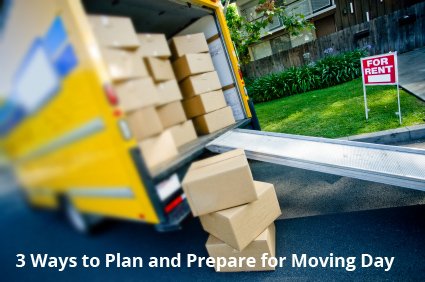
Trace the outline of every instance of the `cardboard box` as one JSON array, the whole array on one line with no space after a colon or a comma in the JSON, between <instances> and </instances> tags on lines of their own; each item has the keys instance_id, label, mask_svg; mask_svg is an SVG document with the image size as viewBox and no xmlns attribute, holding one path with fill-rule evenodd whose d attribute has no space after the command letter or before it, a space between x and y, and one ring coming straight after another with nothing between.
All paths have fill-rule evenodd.
<instances>
[{"instance_id":1,"label":"cardboard box","mask_svg":"<svg viewBox=\"0 0 425 282\"><path fill-rule=\"evenodd\" d=\"M185 98L189 98L199 94L209 92L220 89L222 87L219 80L217 73L215 71L191 76L183 80L180 84L180 88L184 97Z\"/></svg>"},{"instance_id":2,"label":"cardboard box","mask_svg":"<svg viewBox=\"0 0 425 282\"><path fill-rule=\"evenodd\" d=\"M171 52L168 45L166 38L164 34L155 34L146 33L142 34L137 34L137 37L140 43L139 51L142 57L157 57L165 59L171 57Z\"/></svg>"},{"instance_id":3,"label":"cardboard box","mask_svg":"<svg viewBox=\"0 0 425 282\"><path fill-rule=\"evenodd\" d=\"M159 102L159 95L156 87L151 77L145 77L147 78L134 79L116 83L114 86L115 91L118 97L119 105L124 112L132 111L144 107L157 105Z\"/></svg>"},{"instance_id":4,"label":"cardboard box","mask_svg":"<svg viewBox=\"0 0 425 282\"><path fill-rule=\"evenodd\" d=\"M202 135L203 134L208 134L216 131L226 127L235 123L235 120L230 106L211 112L201 116L195 117L193 120L195 128L198 134Z\"/></svg>"},{"instance_id":5,"label":"cardboard box","mask_svg":"<svg viewBox=\"0 0 425 282\"><path fill-rule=\"evenodd\" d=\"M224 86L234 83L234 77L232 73L232 67L227 57L225 45L215 22L215 18L211 15L205 16L195 21L191 24L180 31L177 35L193 34L194 33L203 32L207 41L209 48L209 52L212 58L215 69L218 73L221 84Z\"/></svg>"},{"instance_id":6,"label":"cardboard box","mask_svg":"<svg viewBox=\"0 0 425 282\"><path fill-rule=\"evenodd\" d=\"M192 163L182 182L183 189L187 197L189 205L194 216L198 216L248 203L258 199L249 165L243 150L238 149L206 159Z\"/></svg>"},{"instance_id":7,"label":"cardboard box","mask_svg":"<svg viewBox=\"0 0 425 282\"><path fill-rule=\"evenodd\" d=\"M276 219L280 216L281 212L273 184L266 183L262 182L254 181L256 192L257 192L258 200L252 202L244 205L204 215L200 216L200 220L204 230L223 241L232 247L240 251L246 247L257 237Z\"/></svg>"},{"instance_id":8,"label":"cardboard box","mask_svg":"<svg viewBox=\"0 0 425 282\"><path fill-rule=\"evenodd\" d=\"M139 141L158 134L162 132L163 128L158 113L152 105L151 107L147 107L139 109L132 111L127 114L127 120L130 128L134 137Z\"/></svg>"},{"instance_id":9,"label":"cardboard box","mask_svg":"<svg viewBox=\"0 0 425 282\"><path fill-rule=\"evenodd\" d=\"M145 60L146 65L150 74L156 82L158 82L175 79L175 77L173 69L169 60L167 59L163 59L152 57L146 57Z\"/></svg>"},{"instance_id":10,"label":"cardboard box","mask_svg":"<svg viewBox=\"0 0 425 282\"><path fill-rule=\"evenodd\" d=\"M173 69L178 81L180 81L189 76L203 73L208 72L214 71L214 66L211 57L208 53L201 53L197 54L186 54L176 60L173 64Z\"/></svg>"},{"instance_id":11,"label":"cardboard box","mask_svg":"<svg viewBox=\"0 0 425 282\"><path fill-rule=\"evenodd\" d=\"M146 77L149 76L147 69L143 62L140 58L136 51L132 51L117 49L103 49L102 52L105 61L107 65L108 70L112 80L116 81L129 79L134 78Z\"/></svg>"},{"instance_id":12,"label":"cardboard box","mask_svg":"<svg viewBox=\"0 0 425 282\"><path fill-rule=\"evenodd\" d=\"M171 133L174 139L174 141L177 147L180 147L192 141L197 139L197 135L195 129L191 120L187 120L186 122L173 126L168 129Z\"/></svg>"},{"instance_id":13,"label":"cardboard box","mask_svg":"<svg viewBox=\"0 0 425 282\"><path fill-rule=\"evenodd\" d=\"M154 169L172 159L178 155L178 151L175 145L173 136L169 131L165 131L157 136L149 138L139 142L139 147L142 153L145 163L150 170L154 170Z\"/></svg>"},{"instance_id":14,"label":"cardboard box","mask_svg":"<svg viewBox=\"0 0 425 282\"><path fill-rule=\"evenodd\" d=\"M163 127L164 128L168 128L172 126L183 122L186 121L186 116L182 105L180 101L176 101L162 106L157 107L157 111L161 122Z\"/></svg>"},{"instance_id":15,"label":"cardboard box","mask_svg":"<svg viewBox=\"0 0 425 282\"><path fill-rule=\"evenodd\" d=\"M137 38L135 30L130 18L111 16L97 16L93 15L88 17L96 38L99 44L104 47L127 48L135 49L139 47L139 41Z\"/></svg>"},{"instance_id":16,"label":"cardboard box","mask_svg":"<svg viewBox=\"0 0 425 282\"><path fill-rule=\"evenodd\" d=\"M192 34L180 36L176 36L172 38L170 47L174 58L178 58L186 54L200 53L204 53L209 52L208 44L205 37L203 33L195 33L197 34Z\"/></svg>"},{"instance_id":17,"label":"cardboard box","mask_svg":"<svg viewBox=\"0 0 425 282\"><path fill-rule=\"evenodd\" d=\"M222 108L226 107L226 103L224 95L220 89L216 91L204 93L183 101L182 102L187 118L191 118L205 114Z\"/></svg>"},{"instance_id":18,"label":"cardboard box","mask_svg":"<svg viewBox=\"0 0 425 282\"><path fill-rule=\"evenodd\" d=\"M210 235L207 241L206 246L209 256L215 258L222 257L227 258L234 257L238 258L243 257L247 258L252 257L256 259L255 267L249 267L245 261L243 266L239 267L230 267L226 266L219 269L215 266L216 272L229 272L252 271L266 271L275 270L275 267L272 267L267 264L263 268L261 258L263 253L267 253L269 257L275 257L276 232L274 222L256 238L245 248L241 251L238 251L212 235Z\"/></svg>"},{"instance_id":19,"label":"cardboard box","mask_svg":"<svg viewBox=\"0 0 425 282\"><path fill-rule=\"evenodd\" d=\"M179 87L177 82L174 78L173 80L166 81L155 84L159 95L159 105L162 105L181 100L182 99L182 95Z\"/></svg>"}]
</instances>

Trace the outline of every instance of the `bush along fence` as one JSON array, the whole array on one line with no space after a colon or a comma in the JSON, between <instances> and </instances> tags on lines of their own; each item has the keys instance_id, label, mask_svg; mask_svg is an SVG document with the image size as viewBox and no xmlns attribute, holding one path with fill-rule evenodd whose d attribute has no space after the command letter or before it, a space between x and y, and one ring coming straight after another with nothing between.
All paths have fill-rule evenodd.
<instances>
[{"instance_id":1,"label":"bush along fence","mask_svg":"<svg viewBox=\"0 0 425 282\"><path fill-rule=\"evenodd\" d=\"M294 66L300 66L309 62L310 60L315 61L321 59L325 54L325 50L332 48L341 52L350 51L358 48L362 48L367 45L371 47L369 51L370 55L385 53L391 51L406 52L420 47L425 46L425 2L421 2L406 9L397 11L390 14L373 19L369 22L362 23L342 30L288 50L277 53L250 63L242 68L245 77L254 78L263 76L272 73L280 72L289 67Z\"/></svg>"},{"instance_id":2,"label":"bush along fence","mask_svg":"<svg viewBox=\"0 0 425 282\"><path fill-rule=\"evenodd\" d=\"M247 80L247 87L249 96L257 103L269 101L280 98L317 89L325 88L355 79L361 75L360 58L365 56L367 53L366 49L357 50L334 55L332 49L328 49L326 57L314 63L299 67L292 67L280 73L272 74L253 80Z\"/></svg>"}]
</instances>

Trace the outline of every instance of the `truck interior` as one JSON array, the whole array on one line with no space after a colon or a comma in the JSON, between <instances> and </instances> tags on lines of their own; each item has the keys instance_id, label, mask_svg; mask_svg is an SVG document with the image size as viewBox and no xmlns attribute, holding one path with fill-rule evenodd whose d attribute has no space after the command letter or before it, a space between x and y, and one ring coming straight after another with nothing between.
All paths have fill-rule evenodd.
<instances>
[{"instance_id":1,"label":"truck interior","mask_svg":"<svg viewBox=\"0 0 425 282\"><path fill-rule=\"evenodd\" d=\"M180 31L203 16L213 14L210 10L187 3L185 1L173 0L111 0L107 1L103 0L83 0L82 2L87 13L92 14L111 15L127 17L131 18L134 26L138 33L164 33L169 38L175 35Z\"/></svg>"},{"instance_id":2,"label":"truck interior","mask_svg":"<svg viewBox=\"0 0 425 282\"><path fill-rule=\"evenodd\" d=\"M184 1L176 0L111 0L107 1L103 0L82 0L83 6L87 14L117 16L127 17L131 19L135 28L137 33L164 33L168 39L178 34L184 34L184 30L189 27L188 33L202 32L203 27L193 28L197 21L205 17L214 17L214 11L205 7L200 7ZM231 129L238 127L246 127L250 126L250 119L246 118L246 114L241 100L237 103L230 104L231 108L244 114L235 118L237 122L233 125L212 134L201 136L196 140L184 146L179 150L180 154L174 159L159 167L154 171L150 171L150 175L155 182L165 179L172 173L178 171L181 167L185 166L206 151L205 145L217 137ZM227 61L227 66L230 71L234 85L236 80L235 74L232 70L228 55L226 53ZM220 27L214 18L216 34L219 33ZM220 38L221 42L224 46L224 41ZM241 92L235 87L238 94Z\"/></svg>"}]
</instances>

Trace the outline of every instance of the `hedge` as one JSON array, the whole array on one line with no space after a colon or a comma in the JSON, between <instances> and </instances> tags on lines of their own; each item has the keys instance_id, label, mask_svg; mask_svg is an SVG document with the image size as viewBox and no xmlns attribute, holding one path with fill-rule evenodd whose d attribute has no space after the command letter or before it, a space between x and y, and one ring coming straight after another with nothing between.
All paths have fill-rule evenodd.
<instances>
[{"instance_id":1,"label":"hedge","mask_svg":"<svg viewBox=\"0 0 425 282\"><path fill-rule=\"evenodd\" d=\"M261 77L254 80L247 80L247 87L249 96L257 103L269 101L317 89L325 88L355 79L361 75L360 58L366 55L366 50L357 50L334 55L329 55L314 63L299 67L292 67L282 72Z\"/></svg>"}]
</instances>

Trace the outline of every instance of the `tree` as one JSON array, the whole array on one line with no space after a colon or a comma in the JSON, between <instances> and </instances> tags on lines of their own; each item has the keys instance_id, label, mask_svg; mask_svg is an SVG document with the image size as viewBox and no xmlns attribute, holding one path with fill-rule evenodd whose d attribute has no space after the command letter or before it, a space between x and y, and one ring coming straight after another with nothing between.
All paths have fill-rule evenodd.
<instances>
[{"instance_id":1,"label":"tree","mask_svg":"<svg viewBox=\"0 0 425 282\"><path fill-rule=\"evenodd\" d=\"M312 29L313 25L301 14L290 14L286 13L285 6L275 4L275 0L259 0L255 10L258 16L257 20L251 22L239 14L235 5L229 5L230 0L224 0L223 4L225 8L226 21L229 28L232 40L234 42L241 64L246 64L251 60L249 52L249 46L260 41L262 34L267 26L272 23L276 16L280 18L285 29L292 35L297 35L302 31L308 29Z\"/></svg>"}]
</instances>

